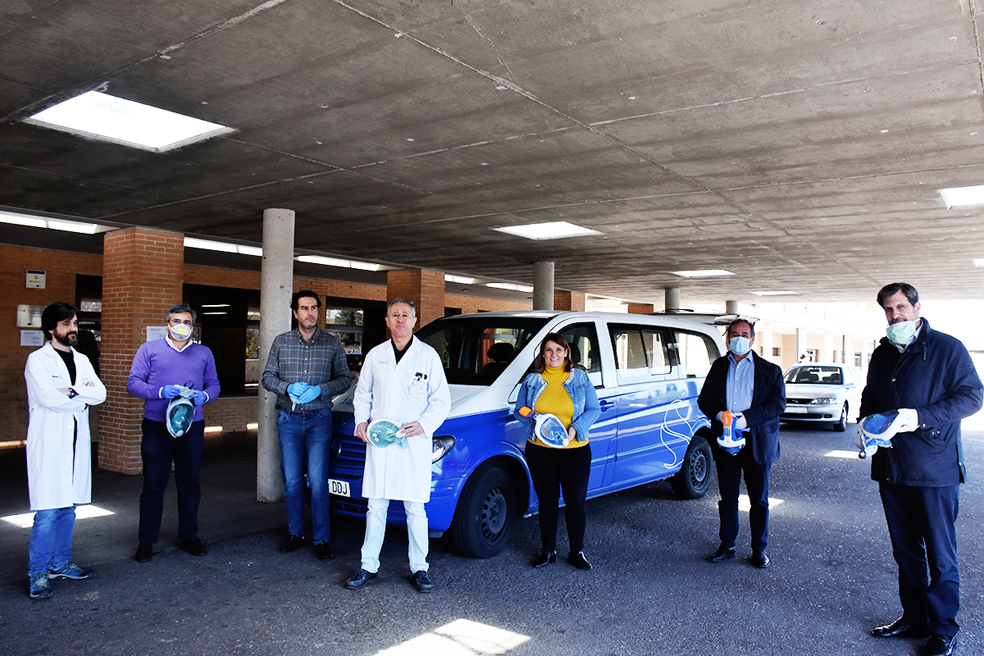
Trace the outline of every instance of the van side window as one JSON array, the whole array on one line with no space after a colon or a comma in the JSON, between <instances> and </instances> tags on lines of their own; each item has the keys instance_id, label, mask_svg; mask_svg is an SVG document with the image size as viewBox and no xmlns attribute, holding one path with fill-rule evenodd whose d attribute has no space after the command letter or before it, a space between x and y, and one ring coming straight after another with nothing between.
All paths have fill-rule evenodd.
<instances>
[{"instance_id":1,"label":"van side window","mask_svg":"<svg viewBox=\"0 0 984 656\"><path fill-rule=\"evenodd\" d=\"M688 377L705 377L710 368L711 364L719 355L712 339L706 335L679 331L677 335L677 353L683 376Z\"/></svg>"},{"instance_id":2,"label":"van side window","mask_svg":"<svg viewBox=\"0 0 984 656\"><path fill-rule=\"evenodd\" d=\"M573 324L562 328L560 332L568 342L570 346L570 354L575 367L585 370L594 386L599 387L602 383L600 351L598 345L596 328L592 322L582 324Z\"/></svg>"},{"instance_id":3,"label":"van side window","mask_svg":"<svg viewBox=\"0 0 984 656\"><path fill-rule=\"evenodd\" d=\"M645 379L655 376L662 376L670 373L672 366L667 336L663 331L631 326L611 325L610 329L619 379L630 382L634 379Z\"/></svg>"}]
</instances>

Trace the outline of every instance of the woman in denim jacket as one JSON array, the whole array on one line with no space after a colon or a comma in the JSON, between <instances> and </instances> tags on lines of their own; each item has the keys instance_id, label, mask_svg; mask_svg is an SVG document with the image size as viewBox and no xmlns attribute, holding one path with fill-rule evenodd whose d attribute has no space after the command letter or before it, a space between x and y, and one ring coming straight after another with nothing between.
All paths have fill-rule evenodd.
<instances>
[{"instance_id":1,"label":"woman in denim jacket","mask_svg":"<svg viewBox=\"0 0 984 656\"><path fill-rule=\"evenodd\" d=\"M525 452L535 491L539 500L539 523L543 552L530 564L539 569L557 560L556 542L560 494L562 490L566 507L565 515L569 539L568 563L579 569L591 569L583 551L586 520L585 505L591 461L591 450L588 441L588 430L600 415L599 402L593 385L583 370L574 368L567 339L557 333L550 333L543 339L533 373L528 374L521 385L513 415L528 426ZM569 443L562 447L549 446L535 434L535 418L534 414L554 414L567 430ZM534 411L523 417L520 411L527 408Z\"/></svg>"}]
</instances>

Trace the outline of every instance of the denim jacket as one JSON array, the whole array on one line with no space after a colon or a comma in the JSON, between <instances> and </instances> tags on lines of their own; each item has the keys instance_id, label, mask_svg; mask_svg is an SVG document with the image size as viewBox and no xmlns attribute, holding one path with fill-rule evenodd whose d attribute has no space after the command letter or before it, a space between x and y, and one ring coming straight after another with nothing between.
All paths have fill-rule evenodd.
<instances>
[{"instance_id":1,"label":"denim jacket","mask_svg":"<svg viewBox=\"0 0 984 656\"><path fill-rule=\"evenodd\" d=\"M589 427L600 417L600 407L597 395L593 385L583 370L574 368L564 385L573 403L574 409L572 425L575 428L579 442L587 442ZM513 413L516 418L527 425L527 440L535 440L534 433L535 422L532 417L524 417L519 414L519 409L525 406L535 409L536 403L547 384L541 374L534 372L527 375L520 387Z\"/></svg>"}]
</instances>

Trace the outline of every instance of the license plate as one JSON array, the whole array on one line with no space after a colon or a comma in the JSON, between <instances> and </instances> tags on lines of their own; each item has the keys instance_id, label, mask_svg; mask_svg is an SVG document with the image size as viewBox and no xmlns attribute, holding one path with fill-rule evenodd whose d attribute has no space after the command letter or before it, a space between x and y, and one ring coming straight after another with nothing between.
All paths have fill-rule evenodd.
<instances>
[{"instance_id":1,"label":"license plate","mask_svg":"<svg viewBox=\"0 0 984 656\"><path fill-rule=\"evenodd\" d=\"M330 495L331 494L344 497L351 497L350 487L349 482L335 479L328 479Z\"/></svg>"},{"instance_id":2,"label":"license plate","mask_svg":"<svg viewBox=\"0 0 984 656\"><path fill-rule=\"evenodd\" d=\"M788 414L805 414L808 412L808 408L800 406L787 406L784 412Z\"/></svg>"}]
</instances>

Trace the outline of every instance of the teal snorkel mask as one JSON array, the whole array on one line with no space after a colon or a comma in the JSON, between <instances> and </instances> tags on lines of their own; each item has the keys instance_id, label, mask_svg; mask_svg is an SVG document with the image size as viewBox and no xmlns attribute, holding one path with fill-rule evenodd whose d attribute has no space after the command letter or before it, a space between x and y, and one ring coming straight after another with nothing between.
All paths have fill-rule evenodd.
<instances>
[{"instance_id":1,"label":"teal snorkel mask","mask_svg":"<svg viewBox=\"0 0 984 656\"><path fill-rule=\"evenodd\" d=\"M175 438L183 436L190 428L194 420L195 410L194 404L191 398L193 391L193 384L190 380L183 386L177 386L180 390L180 394L172 399L167 406L165 417L165 422L168 432Z\"/></svg>"},{"instance_id":2,"label":"teal snorkel mask","mask_svg":"<svg viewBox=\"0 0 984 656\"><path fill-rule=\"evenodd\" d=\"M391 420L385 419L378 419L369 424L367 431L367 435L370 443L377 447L384 448L397 443L404 449L408 448L405 437L399 424Z\"/></svg>"}]
</instances>

